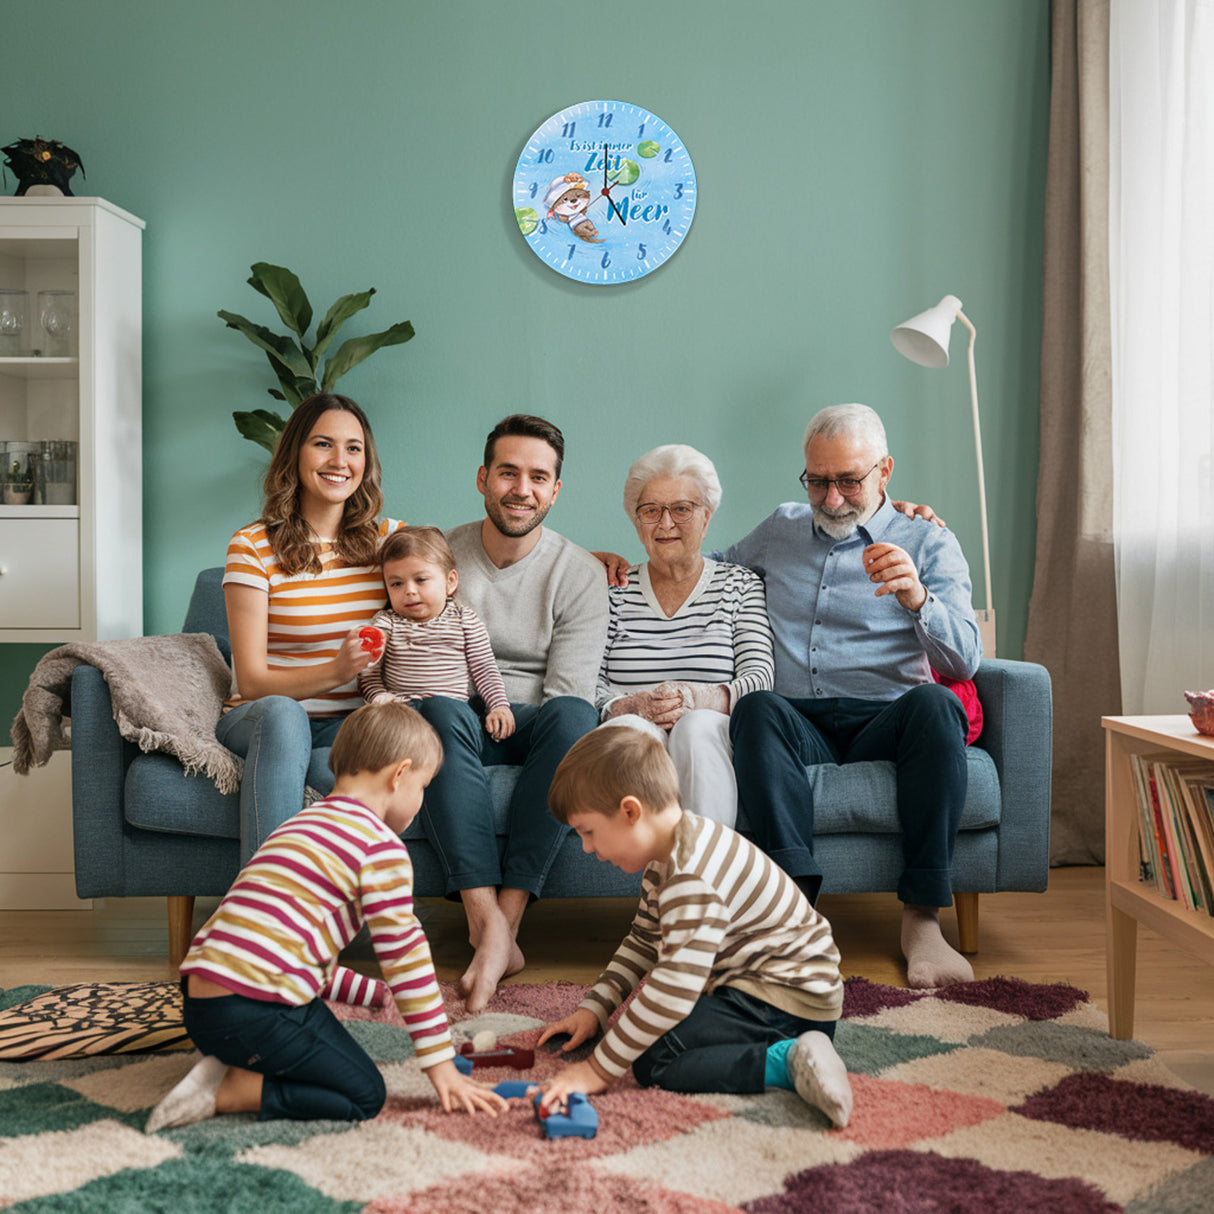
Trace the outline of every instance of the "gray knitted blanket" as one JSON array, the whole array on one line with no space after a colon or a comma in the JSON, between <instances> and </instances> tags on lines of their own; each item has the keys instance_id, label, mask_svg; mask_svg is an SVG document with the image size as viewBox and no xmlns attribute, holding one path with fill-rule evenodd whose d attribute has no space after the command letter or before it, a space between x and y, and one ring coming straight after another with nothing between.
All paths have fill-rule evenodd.
<instances>
[{"instance_id":1,"label":"gray knitted blanket","mask_svg":"<svg viewBox=\"0 0 1214 1214\"><path fill-rule=\"evenodd\" d=\"M70 643L50 651L36 665L11 730L15 772L27 775L32 767L46 765L53 751L70 746L63 719L70 716L70 689L72 673L79 664L98 667L110 688L115 720L122 736L145 751L163 751L176 757L190 774L205 774L224 794L239 790L242 762L216 740L215 728L231 683L231 673L210 633L186 633L129 639Z\"/></svg>"}]
</instances>

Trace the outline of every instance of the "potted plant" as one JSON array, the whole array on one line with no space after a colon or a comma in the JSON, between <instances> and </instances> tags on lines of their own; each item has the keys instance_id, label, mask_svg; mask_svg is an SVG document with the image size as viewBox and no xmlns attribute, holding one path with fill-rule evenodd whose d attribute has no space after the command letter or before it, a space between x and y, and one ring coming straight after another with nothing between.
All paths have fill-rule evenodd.
<instances>
[{"instance_id":1,"label":"potted plant","mask_svg":"<svg viewBox=\"0 0 1214 1214\"><path fill-rule=\"evenodd\" d=\"M3 493L4 505L24 505L29 503L33 489L33 478L29 463L14 459L7 470Z\"/></svg>"},{"instance_id":2,"label":"potted plant","mask_svg":"<svg viewBox=\"0 0 1214 1214\"><path fill-rule=\"evenodd\" d=\"M313 310L297 276L290 269L265 263L253 264L248 284L273 303L280 317L294 336L278 334L235 313L219 310L218 316L228 327L236 329L265 352L280 387L267 389L271 396L293 408L318 391L330 391L339 378L380 348L405 342L415 335L410 321L400 322L381 332L346 340L320 365L340 327L351 317L368 306L376 288L340 297L328 310L310 342L305 336L313 321ZM240 435L272 451L286 421L277 411L260 409L232 413Z\"/></svg>"}]
</instances>

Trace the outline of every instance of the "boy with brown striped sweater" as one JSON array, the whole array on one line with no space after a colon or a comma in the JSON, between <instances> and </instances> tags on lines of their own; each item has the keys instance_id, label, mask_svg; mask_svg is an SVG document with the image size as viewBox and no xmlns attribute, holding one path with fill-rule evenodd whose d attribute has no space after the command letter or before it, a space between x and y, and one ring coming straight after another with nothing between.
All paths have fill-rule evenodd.
<instances>
[{"instance_id":1,"label":"boy with brown striped sweater","mask_svg":"<svg viewBox=\"0 0 1214 1214\"><path fill-rule=\"evenodd\" d=\"M684 1092L758 1092L769 1086L792 1089L840 1128L847 1124L853 1103L846 1069L833 1046L834 1028L842 1009L843 986L830 927L786 874L759 850L728 827L682 810L675 770L662 744L637 730L597 730L576 742L558 768L548 796L553 814L577 832L586 851L627 871L644 871L639 906L629 933L592 989L572 1015L547 1025L538 1042L566 1033L565 1052L606 1031L590 1058L567 1067L544 1088L543 1107L559 1107L571 1092L600 1093L632 1067L640 1084ZM648 979L613 1027L607 1020L643 979Z\"/></svg>"}]
</instances>

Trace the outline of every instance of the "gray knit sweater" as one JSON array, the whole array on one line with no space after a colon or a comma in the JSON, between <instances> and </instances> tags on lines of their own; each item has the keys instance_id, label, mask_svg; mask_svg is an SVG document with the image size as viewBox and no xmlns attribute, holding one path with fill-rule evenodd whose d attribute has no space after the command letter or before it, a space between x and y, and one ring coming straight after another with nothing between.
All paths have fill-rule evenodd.
<instances>
[{"instance_id":1,"label":"gray knit sweater","mask_svg":"<svg viewBox=\"0 0 1214 1214\"><path fill-rule=\"evenodd\" d=\"M596 680L605 645L608 615L608 593L604 568L591 554L545 526L536 547L519 562L499 570L487 556L481 538L481 521L461 525L447 532L459 575L458 599L472 608L484 623L511 702L517 704L539 704L557 696L572 695L594 702Z\"/></svg>"}]
</instances>

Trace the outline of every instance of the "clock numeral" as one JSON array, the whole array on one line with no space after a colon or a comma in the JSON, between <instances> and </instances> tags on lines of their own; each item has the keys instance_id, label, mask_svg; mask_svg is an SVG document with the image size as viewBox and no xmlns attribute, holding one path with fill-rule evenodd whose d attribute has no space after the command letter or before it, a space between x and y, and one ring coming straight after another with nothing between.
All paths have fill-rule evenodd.
<instances>
[{"instance_id":1,"label":"clock numeral","mask_svg":"<svg viewBox=\"0 0 1214 1214\"><path fill-rule=\"evenodd\" d=\"M548 229L546 219L541 219L540 224L540 235L547 235Z\"/></svg>"},{"instance_id":2,"label":"clock numeral","mask_svg":"<svg viewBox=\"0 0 1214 1214\"><path fill-rule=\"evenodd\" d=\"M568 248L568 253L566 259L566 261L570 260L574 257L576 246L571 244Z\"/></svg>"},{"instance_id":3,"label":"clock numeral","mask_svg":"<svg viewBox=\"0 0 1214 1214\"><path fill-rule=\"evenodd\" d=\"M538 183L534 182L530 186L529 196L533 199L535 198L538 192Z\"/></svg>"},{"instance_id":4,"label":"clock numeral","mask_svg":"<svg viewBox=\"0 0 1214 1214\"><path fill-rule=\"evenodd\" d=\"M644 243L640 243L638 247L637 259L643 261L647 256L647 250Z\"/></svg>"},{"instance_id":5,"label":"clock numeral","mask_svg":"<svg viewBox=\"0 0 1214 1214\"><path fill-rule=\"evenodd\" d=\"M543 164L552 162L554 157L554 150L551 148L545 148L540 151L537 157L537 163Z\"/></svg>"},{"instance_id":6,"label":"clock numeral","mask_svg":"<svg viewBox=\"0 0 1214 1214\"><path fill-rule=\"evenodd\" d=\"M598 114L598 128L609 128L612 124L614 114L609 112Z\"/></svg>"},{"instance_id":7,"label":"clock numeral","mask_svg":"<svg viewBox=\"0 0 1214 1214\"><path fill-rule=\"evenodd\" d=\"M604 252L600 263L602 268L607 269L611 264L610 254L608 252Z\"/></svg>"},{"instance_id":8,"label":"clock numeral","mask_svg":"<svg viewBox=\"0 0 1214 1214\"><path fill-rule=\"evenodd\" d=\"M672 228L669 220L666 220L663 225L663 232L668 235L672 232Z\"/></svg>"},{"instance_id":9,"label":"clock numeral","mask_svg":"<svg viewBox=\"0 0 1214 1214\"><path fill-rule=\"evenodd\" d=\"M562 132L562 138L572 138L574 135L576 126L576 122L568 122L563 125Z\"/></svg>"},{"instance_id":10,"label":"clock numeral","mask_svg":"<svg viewBox=\"0 0 1214 1214\"><path fill-rule=\"evenodd\" d=\"M647 124L643 122L639 125L636 137L638 141L643 138L644 132Z\"/></svg>"},{"instance_id":11,"label":"clock numeral","mask_svg":"<svg viewBox=\"0 0 1214 1214\"><path fill-rule=\"evenodd\" d=\"M673 148L668 148L665 153L663 159L665 163L670 163L672 159Z\"/></svg>"}]
</instances>

